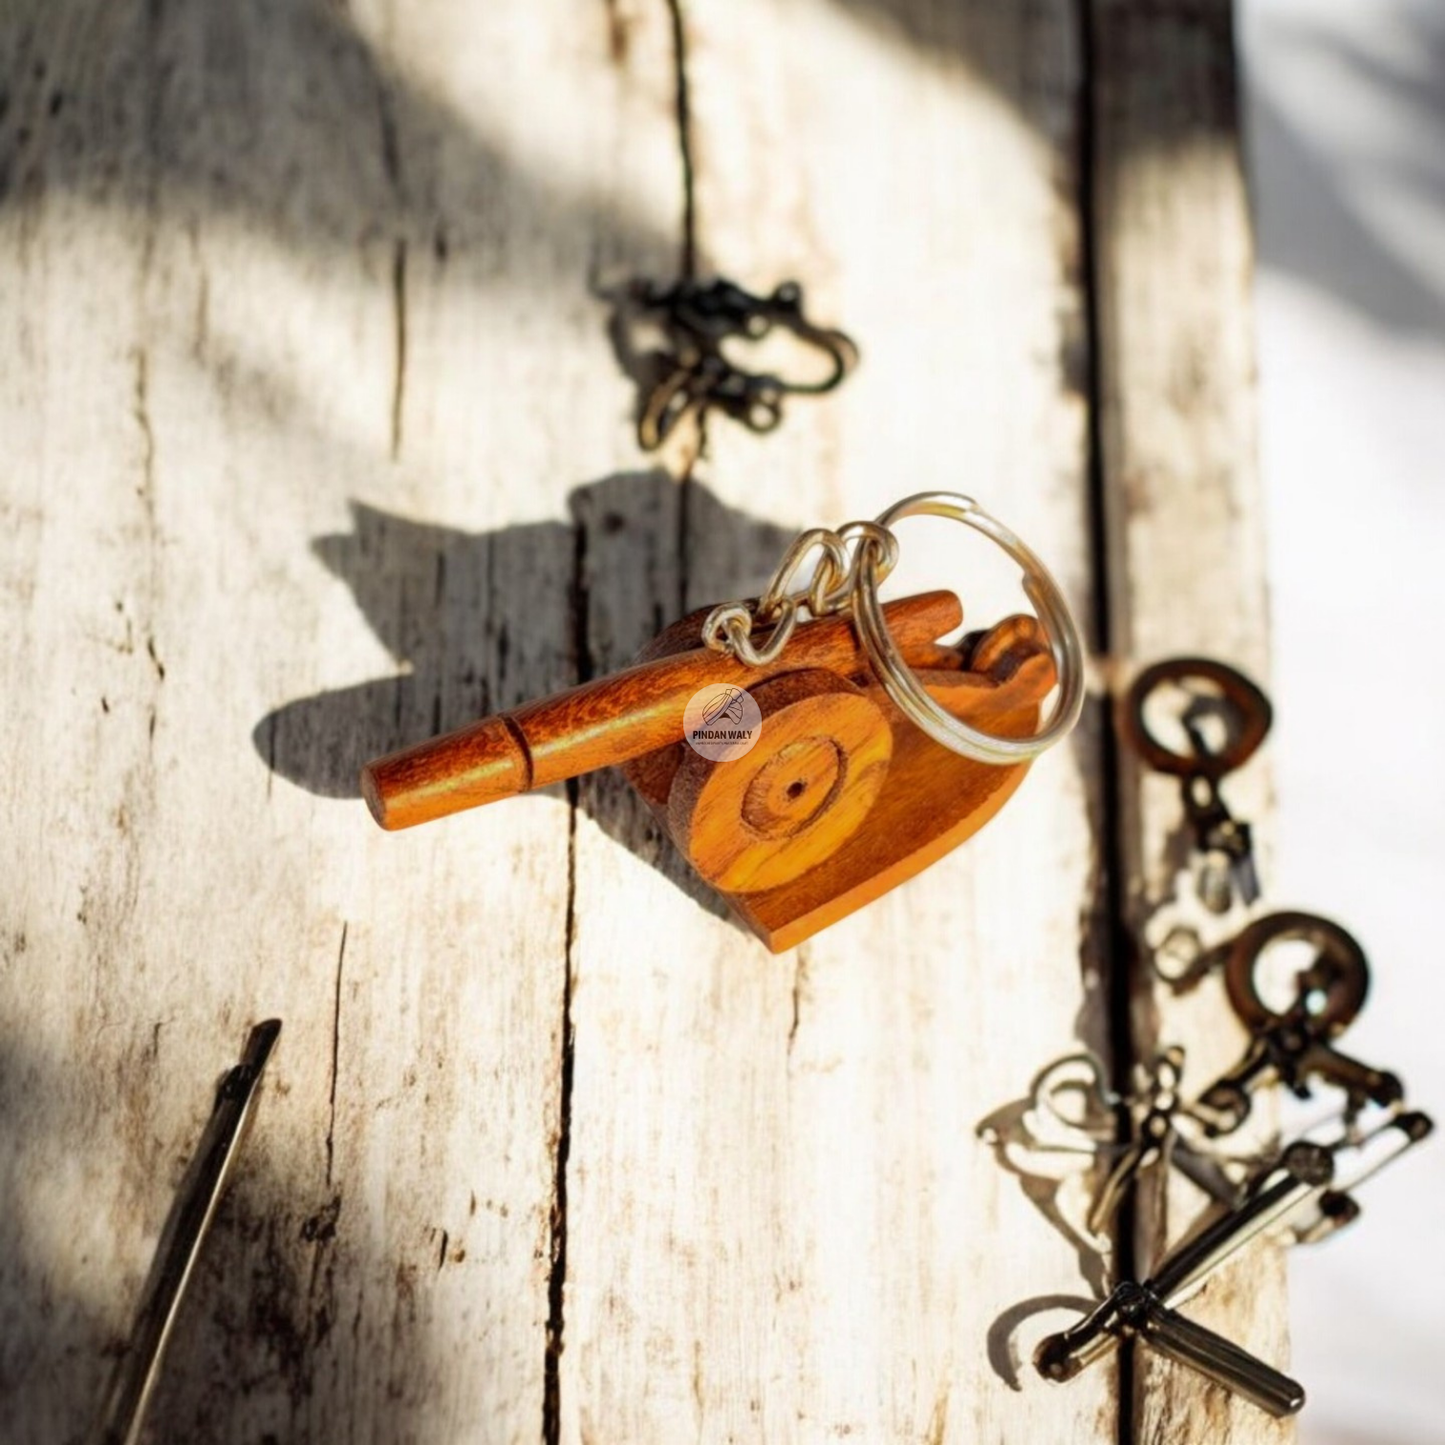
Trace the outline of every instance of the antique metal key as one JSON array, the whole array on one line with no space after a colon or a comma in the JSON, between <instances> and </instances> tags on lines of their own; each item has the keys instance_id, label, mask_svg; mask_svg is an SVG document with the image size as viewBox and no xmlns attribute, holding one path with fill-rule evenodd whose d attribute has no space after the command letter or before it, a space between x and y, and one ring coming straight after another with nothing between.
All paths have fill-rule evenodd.
<instances>
[{"instance_id":1,"label":"antique metal key","mask_svg":"<svg viewBox=\"0 0 1445 1445\"><path fill-rule=\"evenodd\" d=\"M684 280L665 287L643 282L633 287L632 303L659 319L667 349L660 357L664 372L644 400L638 424L639 443L646 450L659 449L683 419L715 409L759 433L773 430L782 420L783 399L789 395L819 395L834 389L857 364L857 348L844 332L815 325L804 314L802 287L796 282L783 282L768 296L757 296L728 280ZM826 371L816 380L789 380L772 372L750 372L729 355L729 344L759 342L775 330L786 331L825 360Z\"/></svg>"},{"instance_id":2,"label":"antique metal key","mask_svg":"<svg viewBox=\"0 0 1445 1445\"><path fill-rule=\"evenodd\" d=\"M1286 1222L1294 1243L1314 1245L1358 1220L1363 1210L1353 1192L1370 1177L1433 1132L1433 1121L1421 1111L1399 1111L1392 1114L1384 1123L1357 1132L1351 1128L1329 1141L1319 1138L1313 1129L1305 1137L1330 1147L1337 1163L1333 1182L1318 1198L1293 1213Z\"/></svg>"},{"instance_id":3,"label":"antique metal key","mask_svg":"<svg viewBox=\"0 0 1445 1445\"><path fill-rule=\"evenodd\" d=\"M1259 747L1271 726L1272 708L1265 694L1244 675L1222 663L1206 658L1183 657L1160 662L1142 671L1129 691L1124 708L1125 733L1150 767L1180 779L1184 811L1203 862L1200 891L1208 908L1224 913L1235 896L1247 906L1259 900L1260 888L1250 825L1233 816L1220 791L1221 778L1243 765ZM1159 741L1146 720L1146 709L1153 694L1167 685L1181 685L1201 680L1217 689L1217 696L1196 696L1177 719L1189 743L1189 753L1176 752ZM1204 729L1209 720L1221 724L1228 735L1222 747L1212 747Z\"/></svg>"},{"instance_id":4,"label":"antique metal key","mask_svg":"<svg viewBox=\"0 0 1445 1445\"><path fill-rule=\"evenodd\" d=\"M1359 943L1340 926L1310 913L1284 912L1262 917L1243 931L1232 946L1224 973L1231 1006L1254 1035L1241 1061L1203 1093L1193 1109L1211 1134L1222 1135L1237 1129L1250 1114L1256 1089L1278 1080L1300 1097L1309 1097L1312 1081L1323 1081L1344 1090L1351 1113L1368 1101L1381 1105L1396 1104L1404 1094L1399 1078L1340 1053L1333 1045L1362 1008L1369 986L1368 964ZM1258 979L1263 959L1271 945L1291 940L1305 941L1314 947L1314 960L1294 977L1294 1000L1281 1012L1271 1007L1261 995Z\"/></svg>"},{"instance_id":5,"label":"antique metal key","mask_svg":"<svg viewBox=\"0 0 1445 1445\"><path fill-rule=\"evenodd\" d=\"M1013 1161L1014 1168L1033 1173L1030 1161L1078 1155L1106 1168L1103 1181L1090 1192L1083 1220L1085 1233L1100 1250L1108 1247L1109 1232L1123 1199L1148 1169L1175 1168L1215 1201L1232 1206L1240 1201L1243 1191L1239 1170L1258 1160L1221 1160L1202 1145L1201 1130L1181 1092L1185 1051L1174 1045L1161 1051L1149 1065L1136 1068L1136 1091L1123 1099L1108 1086L1103 1063L1089 1051L1068 1055L1048 1066L1037 1076L1026 1108L1021 1112L1018 1142L1025 1152ZM997 1146L1004 1141L996 1129L985 1129L982 1136Z\"/></svg>"},{"instance_id":6,"label":"antique metal key","mask_svg":"<svg viewBox=\"0 0 1445 1445\"><path fill-rule=\"evenodd\" d=\"M1087 1222L1089 1230L1097 1236L1106 1233L1127 1191L1144 1171L1156 1165L1173 1166L1218 1202L1235 1203L1240 1189L1217 1161L1193 1143L1182 1127L1191 1117L1181 1093L1185 1051L1177 1045L1162 1050L1143 1075L1138 1096L1122 1102L1128 1127L1127 1137L1091 1205Z\"/></svg>"}]
</instances>

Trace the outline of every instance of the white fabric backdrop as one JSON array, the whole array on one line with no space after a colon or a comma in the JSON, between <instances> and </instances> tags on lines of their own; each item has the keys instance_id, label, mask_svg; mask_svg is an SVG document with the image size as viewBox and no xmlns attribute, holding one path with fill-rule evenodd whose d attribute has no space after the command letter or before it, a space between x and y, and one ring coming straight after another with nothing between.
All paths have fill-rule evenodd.
<instances>
[{"instance_id":1,"label":"white fabric backdrop","mask_svg":"<svg viewBox=\"0 0 1445 1445\"><path fill-rule=\"evenodd\" d=\"M1445 1121L1445 690L1440 625L1445 608L1445 19L1440 0L1241 0L1240 24L1259 243L1258 291L1264 472L1269 506L1277 723L1272 748L1281 799L1278 858L1265 887L1276 901L1333 915L1360 937L1374 965L1374 995L1341 1046L1404 1077L1413 1100ZM1445 1140L1437 1138L1364 1188L1362 1221L1334 1242L1291 1258L1294 1370L1311 1394L1301 1425L1301 1445L1438 1445L1445 1432Z\"/></svg>"}]
</instances>

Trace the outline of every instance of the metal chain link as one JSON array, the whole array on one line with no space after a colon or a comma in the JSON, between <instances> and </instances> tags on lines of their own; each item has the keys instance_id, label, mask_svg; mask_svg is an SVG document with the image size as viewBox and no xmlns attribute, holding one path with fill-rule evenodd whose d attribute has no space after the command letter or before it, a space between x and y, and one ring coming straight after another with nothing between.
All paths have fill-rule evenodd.
<instances>
[{"instance_id":1,"label":"metal chain link","mask_svg":"<svg viewBox=\"0 0 1445 1445\"><path fill-rule=\"evenodd\" d=\"M834 531L817 526L800 534L786 551L765 592L757 601L741 600L715 606L702 625L702 640L707 647L755 667L771 664L781 655L803 613L815 618L849 612L865 556L876 555L876 580L881 582L895 567L899 553L897 539L889 529L871 521L854 521ZM789 590L806 561L815 550L820 556L807 586ZM759 645L752 635L759 629L768 629L767 639Z\"/></svg>"},{"instance_id":2,"label":"metal chain link","mask_svg":"<svg viewBox=\"0 0 1445 1445\"><path fill-rule=\"evenodd\" d=\"M816 527L801 534L789 548L768 588L757 602L737 601L714 608L701 627L704 645L753 667L769 666L781 655L802 615L850 614L861 646L882 688L900 712L935 742L962 756L996 767L1028 763L1069 733L1077 721L1084 701L1083 644L1064 595L1041 561L1017 536L966 495L948 492L927 492L904 498L872 521L851 522L835 531ZM896 565L899 548L891 526L905 517L935 516L961 523L987 536L1023 567L1022 588L1033 605L1054 662L1058 695L1042 729L1027 737L1000 737L978 730L939 704L910 668L886 624L878 587ZM807 586L789 590L805 561L816 551L821 554ZM758 628L768 629L764 642L753 641Z\"/></svg>"}]
</instances>

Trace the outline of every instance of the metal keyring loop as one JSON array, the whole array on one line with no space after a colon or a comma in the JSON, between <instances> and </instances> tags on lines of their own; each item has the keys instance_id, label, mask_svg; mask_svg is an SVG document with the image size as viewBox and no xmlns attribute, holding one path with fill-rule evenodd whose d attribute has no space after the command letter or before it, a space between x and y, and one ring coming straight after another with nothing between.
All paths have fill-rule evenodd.
<instances>
[{"instance_id":1,"label":"metal keyring loop","mask_svg":"<svg viewBox=\"0 0 1445 1445\"><path fill-rule=\"evenodd\" d=\"M1273 945L1291 941L1305 941L1317 949L1316 962L1300 976L1306 990L1320 993L1321 1006L1308 1014L1314 1026L1327 1038L1335 1038L1351 1023L1363 1007L1371 981L1365 953L1357 940L1340 925L1314 914L1292 911L1268 915L1250 924L1233 943L1225 970L1226 990L1236 1014L1249 1029L1256 1030L1289 1022L1299 1005L1278 1011L1261 996L1257 974L1263 959Z\"/></svg>"},{"instance_id":2,"label":"metal keyring loop","mask_svg":"<svg viewBox=\"0 0 1445 1445\"><path fill-rule=\"evenodd\" d=\"M817 527L801 533L789 547L779 564L768 587L759 602L756 615L765 622L779 612L789 595L788 588L807 557L816 549L820 554L819 563L812 585L806 594L811 604L815 592L820 597L847 577L848 562L841 539L828 529ZM811 606L816 615L820 609Z\"/></svg>"},{"instance_id":3,"label":"metal keyring loop","mask_svg":"<svg viewBox=\"0 0 1445 1445\"><path fill-rule=\"evenodd\" d=\"M1188 656L1168 659L1145 668L1131 685L1122 709L1125 734L1149 766L1159 772L1185 779L1195 775L1216 781L1242 766L1257 750L1271 729L1273 708L1267 697L1257 685L1237 669L1214 659ZM1179 753L1162 743L1150 729L1145 711L1152 695L1167 683L1181 684L1192 679L1204 679L1218 687L1222 700L1232 710L1236 732L1219 752Z\"/></svg>"},{"instance_id":4,"label":"metal keyring loop","mask_svg":"<svg viewBox=\"0 0 1445 1445\"><path fill-rule=\"evenodd\" d=\"M959 754L990 765L1007 766L1031 761L1066 736L1078 720L1085 694L1082 642L1063 594L1043 564L1019 538L965 495L947 492L927 492L904 498L877 517L877 525L886 529L908 516L929 515L956 521L984 533L1024 568L1023 589L1035 608L1053 656L1059 692L1046 726L1029 738L994 737L961 722L932 699L906 663L885 624L878 592L879 574L877 545L867 540L860 542L860 562L853 594L853 613L859 636L882 685L899 709L933 740Z\"/></svg>"}]
</instances>

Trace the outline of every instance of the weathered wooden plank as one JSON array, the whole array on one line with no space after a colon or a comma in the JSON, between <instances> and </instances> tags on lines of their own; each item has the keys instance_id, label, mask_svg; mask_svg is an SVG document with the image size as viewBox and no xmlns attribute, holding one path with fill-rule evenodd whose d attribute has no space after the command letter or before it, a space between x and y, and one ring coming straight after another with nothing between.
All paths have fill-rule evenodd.
<instances>
[{"instance_id":1,"label":"weathered wooden plank","mask_svg":"<svg viewBox=\"0 0 1445 1445\"><path fill-rule=\"evenodd\" d=\"M4 834L17 859L4 895L0 1279L0 1394L11 1440L78 1438L92 1419L181 1166L249 1020L275 1012L286 1021L251 1142L195 1283L155 1409L158 1439L536 1439L544 1407L569 895L570 807L545 796L401 840L374 831L355 793L354 769L369 753L573 679L571 489L630 460L628 386L614 364L590 278L600 258L649 268L671 247L677 160L666 100L619 78L604 7L267 4L47 4L8 5L0 30L8 85L0 128L0 324L12 363L0 374L6 635Z\"/></svg>"},{"instance_id":2,"label":"weathered wooden plank","mask_svg":"<svg viewBox=\"0 0 1445 1445\"><path fill-rule=\"evenodd\" d=\"M1057 1390L1016 1363L1097 1281L974 1131L1075 1037L1103 1047L1099 721L1038 767L1004 815L964 851L786 959L767 958L659 841L645 809L610 775L397 839L373 833L353 793L360 759L617 664L684 607L754 590L797 525L871 514L903 492L934 485L974 491L1039 547L1085 617L1092 597L1076 166L1079 64L1074 6L619 1L600 7L280 3L244 7L22 2L0 22L0 323L17 364L0 375L7 467L0 581L8 625L5 816L20 861L1 908L6 1032L0 1055L0 1399L25 1440L73 1436L87 1424L213 1080L257 1015L287 1019L244 1172L221 1216L157 1405L158 1433L190 1438L533 1439L785 1438L1113 1440L1118 1418L1113 1367ZM1121 657L1193 645L1257 665L1245 602L1211 619L1161 586L1188 550L1235 600L1258 592L1258 551L1215 556L1230 526L1251 543L1242 300L1206 283L1239 287L1242 240L1229 124L1166 185L1139 136L1160 134L1149 83L1104 76L1095 95L1106 448L1115 522ZM681 483L640 465L595 283L620 275L665 276L688 253L759 288L797 274L816 313L854 329L867 356L859 377L764 442L718 423L706 463ZM1015 575L977 544L914 527L903 586L959 585L975 624L1018 605ZM1220 1003L1206 995L1189 1015L1156 1001L1204 1075ZM1230 501L1180 508L1179 457L1204 457ZM1146 1395L1139 1420L1155 1435L1218 1401L1172 1378L1179 1414ZM1181 336L1139 326L1133 295L1169 297L1191 285ZM1128 858L1153 858L1173 800L1156 789ZM692 125L682 146L673 20L682 19ZM1189 413L1159 376L1209 381ZM1210 79L1217 25L1181 72ZM1106 6L1094 45L1135 33ZM696 228L682 240L687 158Z\"/></svg>"},{"instance_id":3,"label":"weathered wooden plank","mask_svg":"<svg viewBox=\"0 0 1445 1445\"><path fill-rule=\"evenodd\" d=\"M609 834L651 840L647 817L612 781L585 782L578 838L562 1439L575 1441L740 1440L1114 1440L1115 1375L1105 1366L1067 1390L1047 1386L1016 1360L1062 1319L1059 1297L1090 1298L1076 1255L974 1134L979 1121L1022 1091L1034 1069L1085 1035L1100 1045L1093 919L1101 899L1094 837L1097 731L1039 764L1011 806L963 851L789 955L770 959L664 858L655 866L619 851ZM593 665L620 663L670 611L749 592L797 526L873 514L902 493L930 486L975 490L1048 556L1084 616L1091 586L1073 155L1078 57L1070 7L910 7L891 25L824 3L779 6L683 4L699 264L760 290L797 276L817 317L851 328L865 350L862 370L835 397L792 406L780 432L759 440L720 420L709 427L707 463L638 525L587 527L588 579L631 571L634 591L587 618ZM912 583L961 587L974 625L1019 605L1015 576L977 544L920 525L907 535Z\"/></svg>"},{"instance_id":4,"label":"weathered wooden plank","mask_svg":"<svg viewBox=\"0 0 1445 1445\"><path fill-rule=\"evenodd\" d=\"M1102 454L1108 527L1111 649L1121 684L1147 663L1184 652L1222 658L1265 681L1268 649L1261 506L1255 461L1251 308L1251 233L1242 168L1229 0L1134 6L1123 0L1101 0L1093 6L1092 63L1094 150L1093 228L1099 325ZM1130 882L1126 921L1136 936L1159 937L1161 921L1190 890L1176 875L1185 851L1178 784L1146 772L1126 752L1119 766L1121 872ZM1188 1371L1141 1352L1136 1364L1135 1438L1151 1442L1191 1438L1279 1442L1292 1432ZM1244 1039L1215 977L1187 995L1176 995L1144 966L1134 979L1133 1022L1136 1055L1148 1059L1162 1044L1181 1043L1188 1050L1185 1092L1198 1091L1238 1057ZM1274 1363L1288 1362L1282 1252L1266 1244L1214 1282L1189 1312ZM1137 1252L1141 1269L1187 1229L1203 1205L1202 1195L1176 1176L1164 1196L1154 1189L1141 1196ZM1258 760L1227 781L1231 807L1265 829L1264 884L1268 895L1268 769ZM1216 938L1241 923L1237 915L1214 924Z\"/></svg>"}]
</instances>

